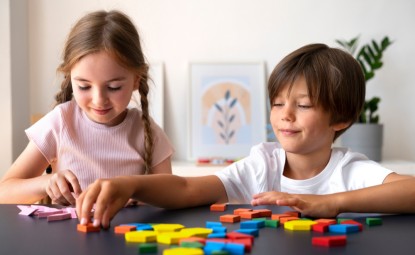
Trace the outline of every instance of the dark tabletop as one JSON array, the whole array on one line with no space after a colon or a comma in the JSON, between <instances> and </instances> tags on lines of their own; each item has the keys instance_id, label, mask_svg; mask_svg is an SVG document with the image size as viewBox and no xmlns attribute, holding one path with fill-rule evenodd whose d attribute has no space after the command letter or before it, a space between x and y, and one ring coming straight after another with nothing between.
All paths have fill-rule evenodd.
<instances>
[{"instance_id":1,"label":"dark tabletop","mask_svg":"<svg viewBox=\"0 0 415 255\"><path fill-rule=\"evenodd\" d=\"M110 230L103 230L98 233L85 233L76 231L77 219L73 219L54 222L49 222L45 219L40 219L36 217L19 215L20 209L15 205L0 205L0 255L13 254L36 255L45 255L49 254L64 255L82 254L95 255L138 254L138 243L125 243L124 235L114 234L114 226L127 223L178 223L188 227L205 227L206 221L219 221L219 215L230 214L237 208L246 207L255 209L264 208L270 209L275 213L282 213L291 209L286 207L270 206L252 207L248 205L228 205L226 212L211 212L208 206L179 210L166 210L149 206L141 206L126 208L119 212L112 222ZM376 215L354 214L342 214L341 218L352 218L359 222L363 223L363 232L347 234L347 245L343 247L317 247L311 245L311 238L317 236L325 236L331 234L303 231L288 231L280 227L276 229L270 228L260 229L259 235L255 240L251 254L395 254L415 254L415 215ZM365 218L371 216L382 217L384 223L380 226L366 226ZM229 232L239 228L239 223L232 224L224 223ZM167 245L158 244L158 254L162 254Z\"/></svg>"}]
</instances>

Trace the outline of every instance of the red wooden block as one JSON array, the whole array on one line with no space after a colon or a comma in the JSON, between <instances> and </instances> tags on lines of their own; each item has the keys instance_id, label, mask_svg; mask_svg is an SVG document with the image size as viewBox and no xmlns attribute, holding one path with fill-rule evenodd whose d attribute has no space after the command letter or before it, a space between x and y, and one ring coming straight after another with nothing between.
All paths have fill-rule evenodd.
<instances>
[{"instance_id":1,"label":"red wooden block","mask_svg":"<svg viewBox=\"0 0 415 255\"><path fill-rule=\"evenodd\" d=\"M246 252L251 252L253 243L252 239L248 238L238 238L240 239L235 239L229 243L234 243L243 244L244 246L245 253Z\"/></svg>"},{"instance_id":2,"label":"red wooden block","mask_svg":"<svg viewBox=\"0 0 415 255\"><path fill-rule=\"evenodd\" d=\"M86 225L77 224L77 230L81 232L98 232L100 231L100 227L96 227L91 223L89 223Z\"/></svg>"},{"instance_id":3,"label":"red wooden block","mask_svg":"<svg viewBox=\"0 0 415 255\"><path fill-rule=\"evenodd\" d=\"M286 214L287 214L291 216L300 218L301 217L301 213L297 211L287 211L283 213Z\"/></svg>"},{"instance_id":4,"label":"red wooden block","mask_svg":"<svg viewBox=\"0 0 415 255\"><path fill-rule=\"evenodd\" d=\"M134 231L136 230L136 226L123 225L121 226L116 226L114 229L114 233L120 234L124 234L128 232Z\"/></svg>"},{"instance_id":5,"label":"red wooden block","mask_svg":"<svg viewBox=\"0 0 415 255\"><path fill-rule=\"evenodd\" d=\"M220 222L227 223L231 223L240 222L241 218L242 217L238 215L234 215L228 214L229 215L224 215L220 216Z\"/></svg>"},{"instance_id":6,"label":"red wooden block","mask_svg":"<svg viewBox=\"0 0 415 255\"><path fill-rule=\"evenodd\" d=\"M228 204L212 204L210 207L210 211L225 211L226 209L226 205Z\"/></svg>"},{"instance_id":7,"label":"red wooden block","mask_svg":"<svg viewBox=\"0 0 415 255\"><path fill-rule=\"evenodd\" d=\"M324 246L328 247L337 246L345 246L347 241L346 240L346 236L344 235L339 235L341 236L336 236L318 237L313 237L312 240L312 245L319 246Z\"/></svg>"},{"instance_id":8,"label":"red wooden block","mask_svg":"<svg viewBox=\"0 0 415 255\"><path fill-rule=\"evenodd\" d=\"M271 217L272 213L272 211L268 209L260 209L256 210L253 210L253 212L258 212L260 213L260 217Z\"/></svg>"},{"instance_id":9,"label":"red wooden block","mask_svg":"<svg viewBox=\"0 0 415 255\"><path fill-rule=\"evenodd\" d=\"M323 223L329 223L330 225L333 224L337 224L337 220L335 219L318 219L313 221L316 221L314 222Z\"/></svg>"},{"instance_id":10,"label":"red wooden block","mask_svg":"<svg viewBox=\"0 0 415 255\"><path fill-rule=\"evenodd\" d=\"M344 220L343 222L342 220L340 224L345 224L358 225L359 227L359 231L362 231L363 229L363 225L360 223L354 220Z\"/></svg>"},{"instance_id":11,"label":"red wooden block","mask_svg":"<svg viewBox=\"0 0 415 255\"><path fill-rule=\"evenodd\" d=\"M332 225L328 223L322 223L320 222L311 226L312 230L312 231L324 233L324 232L328 232L329 225Z\"/></svg>"},{"instance_id":12,"label":"red wooden block","mask_svg":"<svg viewBox=\"0 0 415 255\"><path fill-rule=\"evenodd\" d=\"M246 239L247 238L251 240L253 244L254 240L254 236L242 233L236 232L231 232L226 234L226 237L232 240L242 239Z\"/></svg>"}]
</instances>

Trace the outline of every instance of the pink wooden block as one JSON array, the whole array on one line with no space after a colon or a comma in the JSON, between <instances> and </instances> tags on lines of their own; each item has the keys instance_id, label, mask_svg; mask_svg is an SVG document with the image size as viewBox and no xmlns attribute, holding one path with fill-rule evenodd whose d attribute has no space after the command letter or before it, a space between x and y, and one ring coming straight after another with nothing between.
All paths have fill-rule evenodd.
<instances>
[{"instance_id":1,"label":"pink wooden block","mask_svg":"<svg viewBox=\"0 0 415 255\"><path fill-rule=\"evenodd\" d=\"M67 219L71 219L71 214L69 213L61 213L59 214L53 214L48 216L47 219L48 223L50 221L58 221Z\"/></svg>"}]
</instances>

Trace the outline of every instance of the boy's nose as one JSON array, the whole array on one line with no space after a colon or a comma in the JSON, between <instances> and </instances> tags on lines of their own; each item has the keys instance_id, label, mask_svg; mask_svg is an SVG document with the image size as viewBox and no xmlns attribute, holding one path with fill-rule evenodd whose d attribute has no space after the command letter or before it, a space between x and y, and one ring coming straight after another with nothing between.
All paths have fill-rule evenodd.
<instances>
[{"instance_id":1,"label":"boy's nose","mask_svg":"<svg viewBox=\"0 0 415 255\"><path fill-rule=\"evenodd\" d=\"M286 105L283 107L281 119L287 121L293 121L295 118L294 112L291 106Z\"/></svg>"}]
</instances>

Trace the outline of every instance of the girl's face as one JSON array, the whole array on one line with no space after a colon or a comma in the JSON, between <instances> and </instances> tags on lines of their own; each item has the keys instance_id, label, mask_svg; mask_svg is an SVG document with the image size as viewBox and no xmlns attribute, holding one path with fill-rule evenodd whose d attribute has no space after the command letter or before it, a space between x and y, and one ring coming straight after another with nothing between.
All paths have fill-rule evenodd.
<instances>
[{"instance_id":1,"label":"girl's face","mask_svg":"<svg viewBox=\"0 0 415 255\"><path fill-rule=\"evenodd\" d=\"M74 98L78 105L92 121L110 126L114 126L122 122L127 113L126 109L130 101L133 91L138 88L139 78L131 71L118 64L116 60L105 51L101 51L97 53L87 55L74 65L71 71L71 79Z\"/></svg>"},{"instance_id":2,"label":"girl's face","mask_svg":"<svg viewBox=\"0 0 415 255\"><path fill-rule=\"evenodd\" d=\"M307 85L304 77L298 77L294 83L290 93L288 94L289 86L287 86L274 98L270 115L270 123L272 124L273 130L278 140L286 152L296 154L309 155L321 152L326 152L330 150L336 130L341 129L340 125L330 125L330 114L318 106L312 105L311 101L308 95Z\"/></svg>"}]
</instances>

